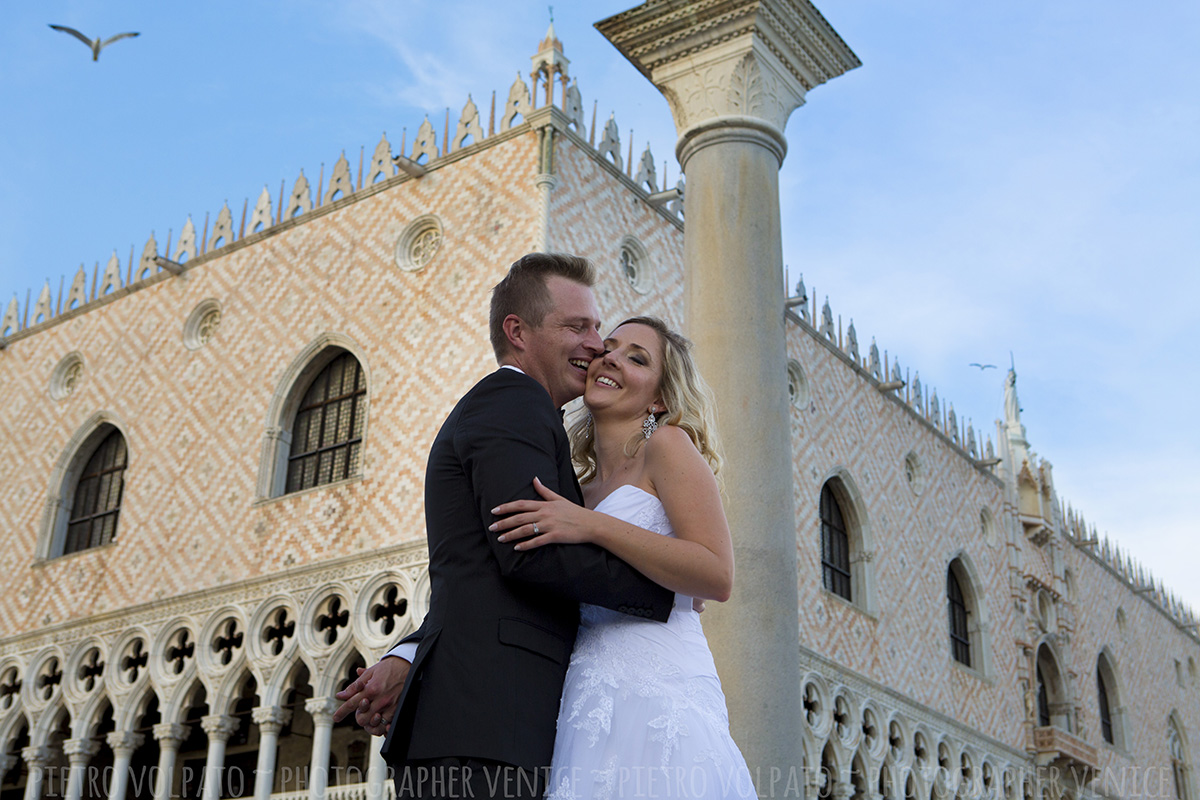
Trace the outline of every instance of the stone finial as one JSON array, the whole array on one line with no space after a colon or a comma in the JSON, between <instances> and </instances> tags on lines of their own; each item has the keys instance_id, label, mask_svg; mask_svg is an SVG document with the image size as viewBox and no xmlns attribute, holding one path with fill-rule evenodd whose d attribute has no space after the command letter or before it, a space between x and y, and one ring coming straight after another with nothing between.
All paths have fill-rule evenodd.
<instances>
[{"instance_id":1,"label":"stone finial","mask_svg":"<svg viewBox=\"0 0 1200 800\"><path fill-rule=\"evenodd\" d=\"M145 244L134 275L134 279L139 281L149 277L154 274L159 268L155 262L158 255L157 248L157 243L154 234L152 233Z\"/></svg>"},{"instance_id":2,"label":"stone finial","mask_svg":"<svg viewBox=\"0 0 1200 800\"><path fill-rule=\"evenodd\" d=\"M857 367L861 361L856 331L852 318L847 330L846 351Z\"/></svg>"},{"instance_id":3,"label":"stone finial","mask_svg":"<svg viewBox=\"0 0 1200 800\"><path fill-rule=\"evenodd\" d=\"M0 326L0 337L6 337L17 332L20 328L19 304L15 293L7 308Z\"/></svg>"},{"instance_id":4,"label":"stone finial","mask_svg":"<svg viewBox=\"0 0 1200 800\"><path fill-rule=\"evenodd\" d=\"M451 150L461 149L464 145L466 139L469 135L475 144L484 140L484 134L481 124L478 110L469 94L468 100L463 109L459 119L454 137L451 142Z\"/></svg>"},{"instance_id":5,"label":"stone finial","mask_svg":"<svg viewBox=\"0 0 1200 800\"><path fill-rule=\"evenodd\" d=\"M384 133L373 153L370 167L366 179L366 184L371 185L381 178L385 179L394 176L396 167L392 159L391 146Z\"/></svg>"},{"instance_id":6,"label":"stone finial","mask_svg":"<svg viewBox=\"0 0 1200 800\"><path fill-rule=\"evenodd\" d=\"M728 117L751 118L765 124L783 149L782 131L791 112L804 102L805 92L860 65L860 61L808 0L762 0L758 2L720 3L691 8L686 16L669 9L668 4L650 2L597 23L596 28L667 97L681 139L696 127Z\"/></svg>"},{"instance_id":7,"label":"stone finial","mask_svg":"<svg viewBox=\"0 0 1200 800\"><path fill-rule=\"evenodd\" d=\"M299 214L308 212L312 210L312 201L309 183L302 169L295 183L287 205L284 211L284 219L290 219Z\"/></svg>"},{"instance_id":8,"label":"stone finial","mask_svg":"<svg viewBox=\"0 0 1200 800\"><path fill-rule=\"evenodd\" d=\"M354 184L349 163L343 151L335 164L328 187L323 197L323 204L329 204L339 192L343 199L354 193Z\"/></svg>"},{"instance_id":9,"label":"stone finial","mask_svg":"<svg viewBox=\"0 0 1200 800\"><path fill-rule=\"evenodd\" d=\"M97 296L104 296L110 292L121 288L120 267L120 261L115 249L106 265L97 294Z\"/></svg>"},{"instance_id":10,"label":"stone finial","mask_svg":"<svg viewBox=\"0 0 1200 800\"><path fill-rule=\"evenodd\" d=\"M985 450L985 455L986 459L990 460L995 458L995 452L992 440L989 435L986 441Z\"/></svg>"},{"instance_id":11,"label":"stone finial","mask_svg":"<svg viewBox=\"0 0 1200 800\"><path fill-rule=\"evenodd\" d=\"M967 428L967 433L966 450L971 458L977 458L977 448L976 437L973 425L969 421Z\"/></svg>"},{"instance_id":12,"label":"stone finial","mask_svg":"<svg viewBox=\"0 0 1200 800\"><path fill-rule=\"evenodd\" d=\"M634 182L640 187L648 188L648 191L652 193L657 191L657 182L655 162L649 143L648 144L640 159L638 170L634 177Z\"/></svg>"},{"instance_id":13,"label":"stone finial","mask_svg":"<svg viewBox=\"0 0 1200 800\"><path fill-rule=\"evenodd\" d=\"M219 213L211 235L207 242L207 250L211 251L218 247L218 242L222 242L221 246L226 246L234 242L234 232L231 212L226 201Z\"/></svg>"},{"instance_id":14,"label":"stone finial","mask_svg":"<svg viewBox=\"0 0 1200 800\"><path fill-rule=\"evenodd\" d=\"M514 119L519 115L524 119L532 109L529 86L525 83L518 72L517 76L509 91L508 97L501 115L501 132L505 132L512 127Z\"/></svg>"},{"instance_id":15,"label":"stone finial","mask_svg":"<svg viewBox=\"0 0 1200 800\"><path fill-rule=\"evenodd\" d=\"M624 162L621 153L619 129L614 116L610 116L605 125L602 138L597 150L600 155L610 157L617 170L623 170Z\"/></svg>"},{"instance_id":16,"label":"stone finial","mask_svg":"<svg viewBox=\"0 0 1200 800\"><path fill-rule=\"evenodd\" d=\"M81 264L74 277L64 305L66 310L86 304L88 300L86 288L86 273L82 264ZM46 303L46 310L45 319L50 319L49 306L50 299L48 283L34 310L35 322L37 319L39 310L42 306L43 297Z\"/></svg>"},{"instance_id":17,"label":"stone finial","mask_svg":"<svg viewBox=\"0 0 1200 800\"><path fill-rule=\"evenodd\" d=\"M878 381L883 381L883 371L881 365L879 350L873 336L868 357L868 372Z\"/></svg>"},{"instance_id":18,"label":"stone finial","mask_svg":"<svg viewBox=\"0 0 1200 800\"><path fill-rule=\"evenodd\" d=\"M252 233L271 227L273 223L273 213L271 197L268 189L264 184L264 188L257 199L255 207L251 217L249 230Z\"/></svg>"},{"instance_id":19,"label":"stone finial","mask_svg":"<svg viewBox=\"0 0 1200 800\"><path fill-rule=\"evenodd\" d=\"M932 392L930 403L930 416L935 426L940 427L941 422L939 400L938 400L936 389Z\"/></svg>"},{"instance_id":20,"label":"stone finial","mask_svg":"<svg viewBox=\"0 0 1200 800\"><path fill-rule=\"evenodd\" d=\"M568 127L573 125L577 133L582 135L584 131L584 112L581 95L577 85L577 79L573 79L565 92L563 104L563 110L569 120Z\"/></svg>"},{"instance_id":21,"label":"stone finial","mask_svg":"<svg viewBox=\"0 0 1200 800\"><path fill-rule=\"evenodd\" d=\"M821 313L821 323L818 332L830 341L836 341L836 332L834 327L832 313L828 298L826 297Z\"/></svg>"},{"instance_id":22,"label":"stone finial","mask_svg":"<svg viewBox=\"0 0 1200 800\"><path fill-rule=\"evenodd\" d=\"M891 381L903 381L903 376L898 363L898 357L894 361L891 376Z\"/></svg>"},{"instance_id":23,"label":"stone finial","mask_svg":"<svg viewBox=\"0 0 1200 800\"><path fill-rule=\"evenodd\" d=\"M411 160L419 163L421 158L425 157L429 162L438 159L437 136L435 131L427 116L425 117L414 138L411 156Z\"/></svg>"},{"instance_id":24,"label":"stone finial","mask_svg":"<svg viewBox=\"0 0 1200 800\"><path fill-rule=\"evenodd\" d=\"M922 387L918 371L914 375L911 398L911 403L919 412L921 409L923 396Z\"/></svg>"},{"instance_id":25,"label":"stone finial","mask_svg":"<svg viewBox=\"0 0 1200 800\"><path fill-rule=\"evenodd\" d=\"M948 421L947 426L949 429L947 432L954 443L958 444L960 440L956 415L952 404L951 402L948 413Z\"/></svg>"},{"instance_id":26,"label":"stone finial","mask_svg":"<svg viewBox=\"0 0 1200 800\"><path fill-rule=\"evenodd\" d=\"M176 263L182 263L187 259L196 257L197 251L197 243L195 226L189 215L176 246L175 252L173 258Z\"/></svg>"}]
</instances>

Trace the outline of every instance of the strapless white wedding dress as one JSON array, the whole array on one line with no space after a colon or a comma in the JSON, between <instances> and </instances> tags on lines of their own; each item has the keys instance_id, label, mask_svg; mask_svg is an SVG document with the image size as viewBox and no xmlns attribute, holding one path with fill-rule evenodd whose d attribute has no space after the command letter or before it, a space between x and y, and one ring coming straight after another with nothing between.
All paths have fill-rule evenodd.
<instances>
[{"instance_id":1,"label":"strapless white wedding dress","mask_svg":"<svg viewBox=\"0 0 1200 800\"><path fill-rule=\"evenodd\" d=\"M625 797L698 798L756 798L756 793L743 757L730 736L727 707L715 666L691 598L679 594L667 623L653 622L584 603L581 608L581 624L564 683L547 800L602 800ZM612 492L595 509L662 535L675 535L659 499L636 486L624 485Z\"/></svg>"}]
</instances>

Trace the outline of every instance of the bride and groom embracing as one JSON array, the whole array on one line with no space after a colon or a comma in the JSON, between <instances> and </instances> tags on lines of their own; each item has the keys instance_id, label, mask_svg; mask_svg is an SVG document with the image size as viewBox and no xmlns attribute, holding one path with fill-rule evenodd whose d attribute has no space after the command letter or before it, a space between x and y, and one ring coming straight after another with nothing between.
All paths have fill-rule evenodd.
<instances>
[{"instance_id":1,"label":"bride and groom embracing","mask_svg":"<svg viewBox=\"0 0 1200 800\"><path fill-rule=\"evenodd\" d=\"M490 337L500 368L474 386L455 406L435 437L427 465L425 493L431 596L429 612L419 629L339 693L338 720L350 714L371 734L387 736L382 753L393 768L398 797L755 797L744 760L729 735L725 700L694 604L729 598L733 574L732 546L715 476L719 464L710 393L694 368L687 341L652 317L627 320L601 340L592 266L579 256L534 253L517 260L491 294ZM589 412L567 434L558 409L581 394Z\"/></svg>"}]
</instances>

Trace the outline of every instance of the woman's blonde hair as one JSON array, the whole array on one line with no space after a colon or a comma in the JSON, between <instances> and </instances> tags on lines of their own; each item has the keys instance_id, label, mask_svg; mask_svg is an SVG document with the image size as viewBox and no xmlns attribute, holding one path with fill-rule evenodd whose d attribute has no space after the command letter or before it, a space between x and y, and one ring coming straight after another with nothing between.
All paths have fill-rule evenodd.
<instances>
[{"instance_id":1,"label":"woman's blonde hair","mask_svg":"<svg viewBox=\"0 0 1200 800\"><path fill-rule=\"evenodd\" d=\"M716 475L720 471L722 462L716 426L715 401L712 391L697 370L691 354L691 342L671 329L658 317L639 316L627 319L618 325L639 324L652 328L658 335L663 348L663 357L659 391L665 410L655 416L659 425L673 425L684 430ZM585 413L570 427L569 437L580 482L585 484L596 476L597 470L594 431L590 413ZM625 450L626 455L634 455L645 439L640 431L626 443Z\"/></svg>"}]
</instances>

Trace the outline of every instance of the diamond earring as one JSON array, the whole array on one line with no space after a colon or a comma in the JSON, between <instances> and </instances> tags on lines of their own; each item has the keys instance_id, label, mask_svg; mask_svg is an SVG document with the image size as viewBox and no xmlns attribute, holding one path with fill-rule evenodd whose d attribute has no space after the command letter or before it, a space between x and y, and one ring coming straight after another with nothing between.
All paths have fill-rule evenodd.
<instances>
[{"instance_id":1,"label":"diamond earring","mask_svg":"<svg viewBox=\"0 0 1200 800\"><path fill-rule=\"evenodd\" d=\"M643 433L645 439L649 439L653 433L657 430L658 424L653 412L650 412L643 424Z\"/></svg>"}]
</instances>

